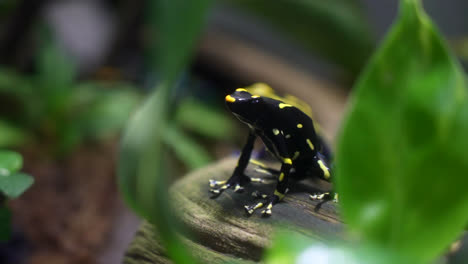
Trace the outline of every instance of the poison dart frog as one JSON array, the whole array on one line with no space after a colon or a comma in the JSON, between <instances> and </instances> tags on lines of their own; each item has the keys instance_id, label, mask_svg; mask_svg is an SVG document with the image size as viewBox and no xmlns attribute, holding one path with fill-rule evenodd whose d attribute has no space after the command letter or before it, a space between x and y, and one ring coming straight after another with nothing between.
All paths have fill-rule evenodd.
<instances>
[{"instance_id":1,"label":"poison dart frog","mask_svg":"<svg viewBox=\"0 0 468 264\"><path fill-rule=\"evenodd\" d=\"M263 195L264 201L251 205L244 206L246 211L250 216L256 209L264 207L262 216L270 216L272 212L272 207L284 198L288 190L288 182L289 178L300 180L309 177L319 177L327 181L331 180L332 173L329 166L330 156L328 149L319 135L318 135L308 107L295 97L279 97L265 84L256 84L249 88L239 88L233 93L225 97L227 107L238 119L249 127L249 134L231 178L225 181L210 180L211 191L216 197L225 190L233 187L235 192L242 191L247 183L254 181L262 181L258 178L252 178L243 174L249 162L256 138L260 137L268 151L282 163L277 180L276 188L273 194ZM311 196L312 199L321 199L331 197L330 192Z\"/></svg>"}]
</instances>

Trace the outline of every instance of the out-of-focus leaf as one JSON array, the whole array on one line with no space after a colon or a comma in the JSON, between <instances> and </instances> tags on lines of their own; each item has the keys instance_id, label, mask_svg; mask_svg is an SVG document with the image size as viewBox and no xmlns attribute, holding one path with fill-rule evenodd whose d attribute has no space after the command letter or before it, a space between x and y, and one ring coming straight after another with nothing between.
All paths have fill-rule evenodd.
<instances>
[{"instance_id":1,"label":"out-of-focus leaf","mask_svg":"<svg viewBox=\"0 0 468 264\"><path fill-rule=\"evenodd\" d=\"M4 175L0 175L0 190L3 194L9 198L16 198L19 196L25 191L32 185L34 181L32 177L30 175L23 173L14 173L6 176Z\"/></svg>"},{"instance_id":2,"label":"out-of-focus leaf","mask_svg":"<svg viewBox=\"0 0 468 264\"><path fill-rule=\"evenodd\" d=\"M465 81L460 67L448 50L444 42L417 0L402 0L398 20L361 77L355 88L349 113L345 121L339 140L336 164L337 185L344 217L350 228L364 239L426 263L437 256L453 242L464 228L468 218L468 178L466 174L468 168L468 110Z\"/></svg>"},{"instance_id":3,"label":"out-of-focus leaf","mask_svg":"<svg viewBox=\"0 0 468 264\"><path fill-rule=\"evenodd\" d=\"M209 163L212 159L208 152L200 145L195 141L191 139L188 135L184 134L181 129L173 125L166 128L163 132L163 137L164 143L168 145L175 153L179 159L185 163L191 170L196 169L201 167Z\"/></svg>"},{"instance_id":4,"label":"out-of-focus leaf","mask_svg":"<svg viewBox=\"0 0 468 264\"><path fill-rule=\"evenodd\" d=\"M166 149L162 141L164 130L168 127L167 120L169 89L168 84L163 84L130 119L122 140L118 168L119 185L126 201L139 215L147 219L158 227L158 232L165 243L169 254L175 263L194 263L188 255L180 241L176 237L176 222L170 209L167 187L167 175L170 171L165 162L165 153Z\"/></svg>"},{"instance_id":5,"label":"out-of-focus leaf","mask_svg":"<svg viewBox=\"0 0 468 264\"><path fill-rule=\"evenodd\" d=\"M71 93L76 75L74 63L65 54L47 30L43 30L42 38L43 42L40 51L37 63L38 73L36 77L36 89L40 92L41 98L43 98L45 107L48 115L52 115L56 119L55 115L60 115L64 113L72 94Z\"/></svg>"},{"instance_id":6,"label":"out-of-focus leaf","mask_svg":"<svg viewBox=\"0 0 468 264\"><path fill-rule=\"evenodd\" d=\"M23 162L22 156L16 152L4 150L0 150L0 178L9 176L14 173L20 170L22 166Z\"/></svg>"},{"instance_id":7,"label":"out-of-focus leaf","mask_svg":"<svg viewBox=\"0 0 468 264\"><path fill-rule=\"evenodd\" d=\"M98 85L88 85L86 86L80 86L76 88L73 105L75 109L71 110L77 112L77 117L78 129L83 137L98 139L105 138L121 130L140 99L140 95L135 90L127 89L103 89Z\"/></svg>"},{"instance_id":8,"label":"out-of-focus leaf","mask_svg":"<svg viewBox=\"0 0 468 264\"><path fill-rule=\"evenodd\" d=\"M0 147L6 147L17 146L25 142L27 136L24 132L24 131L4 121L0 120Z\"/></svg>"},{"instance_id":9,"label":"out-of-focus leaf","mask_svg":"<svg viewBox=\"0 0 468 264\"><path fill-rule=\"evenodd\" d=\"M10 229L11 223L11 213L9 209L4 205L0 203L0 242L4 242L8 241L11 235L11 227Z\"/></svg>"},{"instance_id":10,"label":"out-of-focus leaf","mask_svg":"<svg viewBox=\"0 0 468 264\"><path fill-rule=\"evenodd\" d=\"M206 137L217 139L231 139L235 132L235 127L231 119L217 109L208 106L199 101L192 99L184 99L178 106L176 110L175 121L177 123L182 127L190 130Z\"/></svg>"},{"instance_id":11,"label":"out-of-focus leaf","mask_svg":"<svg viewBox=\"0 0 468 264\"><path fill-rule=\"evenodd\" d=\"M200 31L210 0L189 1L173 0L160 0L156 1L149 1L149 16L153 22L150 32L158 34L158 42L157 57L153 59L152 64L159 66L163 81L159 88L137 112L130 120L122 141L118 170L120 187L128 204L138 213L155 225L169 255L175 263L195 263L185 249L182 243L176 236L177 222L170 209L167 187L167 177L168 169L164 160L165 149L162 140L163 131L168 127L168 110L171 103L170 91L176 78L186 64L192 50L196 37Z\"/></svg>"},{"instance_id":12,"label":"out-of-focus leaf","mask_svg":"<svg viewBox=\"0 0 468 264\"><path fill-rule=\"evenodd\" d=\"M267 250L264 258L264 262L270 264L306 264L310 263L319 264L391 264L395 263L408 264L416 264L419 262L409 261L404 259L391 253L382 250L378 248L361 245L339 244L324 244L302 235L281 230L273 241L273 246Z\"/></svg>"},{"instance_id":13,"label":"out-of-focus leaf","mask_svg":"<svg viewBox=\"0 0 468 264\"><path fill-rule=\"evenodd\" d=\"M205 18L205 14L210 6L211 0L184 1L180 0L158 0L156 1L150 1L151 6L149 8L151 23L154 28L152 32L157 32L158 36L157 49L155 63L161 71L164 80L173 81L185 66L190 57L195 46L196 41L204 23Z\"/></svg>"},{"instance_id":14,"label":"out-of-focus leaf","mask_svg":"<svg viewBox=\"0 0 468 264\"><path fill-rule=\"evenodd\" d=\"M330 0L326 1L318 0L297 0L293 1L281 0L272 1L262 0L228 0L233 4L245 9L262 18L291 38L306 48L324 57L355 76L359 73L373 49L375 42L370 29L369 22L365 17L361 1L353 0Z\"/></svg>"}]
</instances>

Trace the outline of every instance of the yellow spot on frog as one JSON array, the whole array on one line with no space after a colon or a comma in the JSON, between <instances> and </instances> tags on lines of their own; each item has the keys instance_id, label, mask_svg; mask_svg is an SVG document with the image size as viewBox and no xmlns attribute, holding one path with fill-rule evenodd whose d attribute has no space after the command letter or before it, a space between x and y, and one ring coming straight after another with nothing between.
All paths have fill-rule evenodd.
<instances>
[{"instance_id":1,"label":"yellow spot on frog","mask_svg":"<svg viewBox=\"0 0 468 264\"><path fill-rule=\"evenodd\" d=\"M280 173L279 180L280 182L284 180L284 175L285 177L284 173Z\"/></svg>"},{"instance_id":2,"label":"yellow spot on frog","mask_svg":"<svg viewBox=\"0 0 468 264\"><path fill-rule=\"evenodd\" d=\"M250 159L250 162L258 166L266 168L264 167L267 167L265 164L259 161L254 159Z\"/></svg>"},{"instance_id":3,"label":"yellow spot on frog","mask_svg":"<svg viewBox=\"0 0 468 264\"><path fill-rule=\"evenodd\" d=\"M325 179L329 179L330 178L330 174L329 170L325 165L322 160L318 160L318 163L320 167L324 173L324 175Z\"/></svg>"},{"instance_id":4,"label":"yellow spot on frog","mask_svg":"<svg viewBox=\"0 0 468 264\"><path fill-rule=\"evenodd\" d=\"M285 158L284 157L283 162L287 164L292 164L292 160L289 158Z\"/></svg>"},{"instance_id":5,"label":"yellow spot on frog","mask_svg":"<svg viewBox=\"0 0 468 264\"><path fill-rule=\"evenodd\" d=\"M254 210L259 208L263 206L263 203L259 202L261 203L257 203L253 209L254 209Z\"/></svg>"},{"instance_id":6,"label":"yellow spot on frog","mask_svg":"<svg viewBox=\"0 0 468 264\"><path fill-rule=\"evenodd\" d=\"M275 190L274 193L274 195L278 196L281 201L284 197L286 195L281 193L277 190Z\"/></svg>"},{"instance_id":7,"label":"yellow spot on frog","mask_svg":"<svg viewBox=\"0 0 468 264\"><path fill-rule=\"evenodd\" d=\"M311 143L310 139L306 139L307 144L308 144L312 151L313 149L314 151L314 146L312 142Z\"/></svg>"},{"instance_id":8,"label":"yellow spot on frog","mask_svg":"<svg viewBox=\"0 0 468 264\"><path fill-rule=\"evenodd\" d=\"M239 92L240 91L249 92L245 89L243 88L239 88L235 90Z\"/></svg>"},{"instance_id":9,"label":"yellow spot on frog","mask_svg":"<svg viewBox=\"0 0 468 264\"><path fill-rule=\"evenodd\" d=\"M278 129L275 128L272 130L274 135L278 135L280 133Z\"/></svg>"},{"instance_id":10,"label":"yellow spot on frog","mask_svg":"<svg viewBox=\"0 0 468 264\"><path fill-rule=\"evenodd\" d=\"M227 102L231 102L231 103L236 101L237 100L230 95L227 95L225 98L225 99Z\"/></svg>"},{"instance_id":11,"label":"yellow spot on frog","mask_svg":"<svg viewBox=\"0 0 468 264\"><path fill-rule=\"evenodd\" d=\"M297 159L300 155L300 152L298 151L297 150L294 154L293 158L291 159L293 160Z\"/></svg>"},{"instance_id":12,"label":"yellow spot on frog","mask_svg":"<svg viewBox=\"0 0 468 264\"><path fill-rule=\"evenodd\" d=\"M297 123L297 128L302 128L303 126L303 125L299 123L298 125Z\"/></svg>"},{"instance_id":13,"label":"yellow spot on frog","mask_svg":"<svg viewBox=\"0 0 468 264\"><path fill-rule=\"evenodd\" d=\"M253 96L250 97L252 98L259 98L261 96L257 95L253 95Z\"/></svg>"},{"instance_id":14,"label":"yellow spot on frog","mask_svg":"<svg viewBox=\"0 0 468 264\"><path fill-rule=\"evenodd\" d=\"M280 103L279 106L280 109L282 109L286 107L292 107L292 105L284 103Z\"/></svg>"}]
</instances>

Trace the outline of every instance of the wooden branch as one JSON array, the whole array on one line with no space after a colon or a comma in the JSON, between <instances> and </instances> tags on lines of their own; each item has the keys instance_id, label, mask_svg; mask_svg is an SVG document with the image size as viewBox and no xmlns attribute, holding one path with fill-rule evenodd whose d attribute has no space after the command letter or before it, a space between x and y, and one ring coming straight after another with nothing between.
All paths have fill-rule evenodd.
<instances>
[{"instance_id":1,"label":"wooden branch","mask_svg":"<svg viewBox=\"0 0 468 264\"><path fill-rule=\"evenodd\" d=\"M320 180L315 181L307 180L295 183L283 201L273 207L273 215L268 218L262 218L259 209L250 217L246 216L243 206L258 201L250 194L255 190L270 193L275 189L275 180L271 179L269 184L251 183L241 194L228 190L216 199L210 199L208 180L213 179L222 180L227 178L231 175L237 160L229 158L189 174L171 187L171 198L180 218L192 235L189 239L185 234L180 234L183 240L193 255L203 263L224 263L229 260L238 263L251 263L259 261L265 248L270 245L274 228L279 225L293 232L305 234L320 240L340 237L342 225L337 216L336 205L331 201L323 203L309 199L308 194L329 189L329 184ZM139 229L124 258L124 264L171 263L166 256L153 227L145 222ZM247 175L261 177L266 176L254 170L255 166L248 166Z\"/></svg>"}]
</instances>

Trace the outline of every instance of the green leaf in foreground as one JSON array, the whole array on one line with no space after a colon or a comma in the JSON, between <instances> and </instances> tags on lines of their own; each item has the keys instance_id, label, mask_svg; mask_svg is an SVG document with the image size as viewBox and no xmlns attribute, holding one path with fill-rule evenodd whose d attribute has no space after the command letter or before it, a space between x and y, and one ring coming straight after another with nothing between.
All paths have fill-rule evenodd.
<instances>
[{"instance_id":1,"label":"green leaf in foreground","mask_svg":"<svg viewBox=\"0 0 468 264\"><path fill-rule=\"evenodd\" d=\"M264 260L266 264L306 264L310 263L319 264L391 264L395 263L406 264L417 264L417 262L408 261L394 255L385 252L375 247L371 247L360 245L358 246L344 243L338 244L326 244L318 242L297 233L293 233L283 230L274 238L272 247L267 250Z\"/></svg>"},{"instance_id":2,"label":"green leaf in foreground","mask_svg":"<svg viewBox=\"0 0 468 264\"><path fill-rule=\"evenodd\" d=\"M460 67L448 50L443 40L422 8L419 1L403 0L398 20L356 85L349 112L339 139L337 158L337 185L342 205L342 211L346 221L354 232L366 240L391 249L401 254L426 262L438 256L463 230L468 219L468 176L468 108L464 78Z\"/></svg>"},{"instance_id":3,"label":"green leaf in foreground","mask_svg":"<svg viewBox=\"0 0 468 264\"><path fill-rule=\"evenodd\" d=\"M176 222L170 209L167 187L167 174L170 173L166 165L165 158L166 149L162 141L164 130L168 127L167 121L169 86L163 83L159 88L131 118L122 139L118 167L119 186L127 203L140 215L158 227L158 232L165 243L168 253L175 263L193 263L180 241L175 236Z\"/></svg>"}]
</instances>

